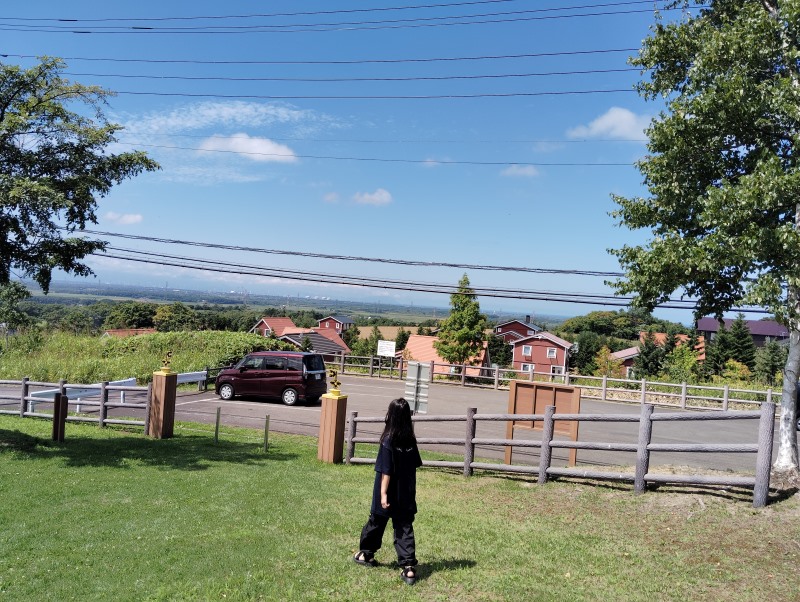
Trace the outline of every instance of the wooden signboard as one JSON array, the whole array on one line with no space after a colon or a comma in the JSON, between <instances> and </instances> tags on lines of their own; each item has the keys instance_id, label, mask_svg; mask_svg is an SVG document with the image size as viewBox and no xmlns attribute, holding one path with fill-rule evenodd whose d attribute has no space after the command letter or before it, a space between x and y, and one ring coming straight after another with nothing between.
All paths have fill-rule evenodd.
<instances>
[{"instance_id":1,"label":"wooden signboard","mask_svg":"<svg viewBox=\"0 0 800 602\"><path fill-rule=\"evenodd\" d=\"M544 383L515 380L511 382L509 394L508 414L532 414L543 415L547 406L554 405L556 414L576 414L580 412L580 404L581 388L551 383ZM577 441L579 421L562 421L556 420L554 424L554 435L566 435L573 441ZM513 433L515 428L542 430L542 421L522 421L516 420L507 422L506 439L513 439ZM505 446L505 464L511 464L512 458L512 446ZM577 450L573 449L569 451L569 466L575 466Z\"/></svg>"}]
</instances>

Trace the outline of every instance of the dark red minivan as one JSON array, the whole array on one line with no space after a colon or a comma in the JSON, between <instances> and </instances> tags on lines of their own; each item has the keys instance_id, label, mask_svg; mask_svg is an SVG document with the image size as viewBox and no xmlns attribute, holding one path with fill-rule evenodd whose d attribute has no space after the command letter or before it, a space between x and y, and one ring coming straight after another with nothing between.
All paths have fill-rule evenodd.
<instances>
[{"instance_id":1,"label":"dark red minivan","mask_svg":"<svg viewBox=\"0 0 800 602\"><path fill-rule=\"evenodd\" d=\"M251 352L231 368L222 369L216 380L216 393L224 400L229 400L238 395L246 395L275 398L280 398L284 404L291 406L302 400L311 403L317 403L322 395L327 392L326 371L322 356L316 353L277 351Z\"/></svg>"}]
</instances>

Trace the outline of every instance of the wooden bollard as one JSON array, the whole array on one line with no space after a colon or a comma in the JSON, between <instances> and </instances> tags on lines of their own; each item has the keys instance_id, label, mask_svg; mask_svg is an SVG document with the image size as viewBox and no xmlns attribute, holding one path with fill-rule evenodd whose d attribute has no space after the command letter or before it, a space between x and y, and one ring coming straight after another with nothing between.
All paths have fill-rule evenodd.
<instances>
[{"instance_id":1,"label":"wooden bollard","mask_svg":"<svg viewBox=\"0 0 800 602\"><path fill-rule=\"evenodd\" d=\"M52 440L58 442L63 442L65 438L65 425L68 412L68 398L66 395L59 393L55 393L53 403L53 415L52 436Z\"/></svg>"}]
</instances>

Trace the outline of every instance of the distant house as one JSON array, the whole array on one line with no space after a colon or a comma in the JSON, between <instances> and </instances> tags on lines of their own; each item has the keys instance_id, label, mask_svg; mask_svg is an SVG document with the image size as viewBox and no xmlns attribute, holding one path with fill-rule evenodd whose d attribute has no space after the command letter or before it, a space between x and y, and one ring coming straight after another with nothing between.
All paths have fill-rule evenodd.
<instances>
[{"instance_id":1,"label":"distant house","mask_svg":"<svg viewBox=\"0 0 800 602\"><path fill-rule=\"evenodd\" d=\"M290 317L262 317L256 325L251 328L248 332L261 334L263 336L269 336L273 335L279 337L283 334L286 329L293 328L297 328Z\"/></svg>"},{"instance_id":2,"label":"distant house","mask_svg":"<svg viewBox=\"0 0 800 602\"><path fill-rule=\"evenodd\" d=\"M296 329L292 332L286 333L279 337L279 340L293 344L299 349L302 347L304 339L308 338L311 345L311 351L321 354L324 360L329 362L333 361L337 358L350 352L346 344L342 341L340 337L334 333L327 333L323 334L312 329L304 329L298 332L301 329Z\"/></svg>"},{"instance_id":3,"label":"distant house","mask_svg":"<svg viewBox=\"0 0 800 602\"><path fill-rule=\"evenodd\" d=\"M549 332L539 332L539 333L516 340L512 343L513 349L513 358L512 367L516 370L527 372L532 372L554 374L564 374L567 370L569 358L573 344Z\"/></svg>"},{"instance_id":4,"label":"distant house","mask_svg":"<svg viewBox=\"0 0 800 602\"><path fill-rule=\"evenodd\" d=\"M329 316L318 321L318 326L321 328L332 328L340 334L354 326L355 322L349 318L342 316Z\"/></svg>"},{"instance_id":5,"label":"distant house","mask_svg":"<svg viewBox=\"0 0 800 602\"><path fill-rule=\"evenodd\" d=\"M404 350L396 354L410 361L416 361L425 363L434 362L433 374L450 375L459 373L458 369L447 365L447 361L439 355L434 346L439 337L411 334ZM469 361L465 369L465 375L473 377L484 375L484 369L490 367L489 358L487 351L487 343L484 342L483 347L478 354Z\"/></svg>"},{"instance_id":6,"label":"distant house","mask_svg":"<svg viewBox=\"0 0 800 602\"><path fill-rule=\"evenodd\" d=\"M789 337L789 333L788 328L772 320L745 320L745 323L749 330L756 347L761 347L770 341L781 342L788 341ZM705 317L697 321L696 326L696 331L710 341L714 340L719 329L719 323L715 318ZM730 330L734 320L730 319L723 319L726 330Z\"/></svg>"},{"instance_id":7,"label":"distant house","mask_svg":"<svg viewBox=\"0 0 800 602\"><path fill-rule=\"evenodd\" d=\"M529 314L524 321L520 320L512 320L495 326L493 333L502 339L507 343L512 344L516 341L536 334L542 331L541 327L537 326L530 321Z\"/></svg>"},{"instance_id":8,"label":"distant house","mask_svg":"<svg viewBox=\"0 0 800 602\"><path fill-rule=\"evenodd\" d=\"M625 377L630 379L633 375L633 369L634 363L640 352L640 346L635 346L609 354L611 358L620 362L624 370Z\"/></svg>"},{"instance_id":9,"label":"distant house","mask_svg":"<svg viewBox=\"0 0 800 602\"><path fill-rule=\"evenodd\" d=\"M105 337L115 337L120 338L148 334L152 334L158 331L154 328L130 328L128 329L111 329L105 330L102 336Z\"/></svg>"}]
</instances>

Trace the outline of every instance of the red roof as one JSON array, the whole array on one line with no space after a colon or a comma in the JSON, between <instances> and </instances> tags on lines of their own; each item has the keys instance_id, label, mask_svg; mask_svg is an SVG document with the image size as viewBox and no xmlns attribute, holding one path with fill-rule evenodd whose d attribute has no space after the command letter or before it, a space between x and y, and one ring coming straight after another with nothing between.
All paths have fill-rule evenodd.
<instances>
[{"instance_id":1,"label":"red roof","mask_svg":"<svg viewBox=\"0 0 800 602\"><path fill-rule=\"evenodd\" d=\"M538 340L545 339L550 341L555 344L560 346L565 349L570 349L574 344L548 332L539 332L539 333L516 340L511 343L514 346L534 340Z\"/></svg>"},{"instance_id":2,"label":"red roof","mask_svg":"<svg viewBox=\"0 0 800 602\"><path fill-rule=\"evenodd\" d=\"M402 355L412 361L425 362L433 361L435 363L434 370L434 374L450 374L449 367L438 364L450 364L446 360L439 356L433 344L439 337L411 334ZM481 372L480 368L475 366L481 366L484 361L487 343L484 341L484 348L472 360L473 366L466 366L466 376L480 376Z\"/></svg>"},{"instance_id":3,"label":"red roof","mask_svg":"<svg viewBox=\"0 0 800 602\"><path fill-rule=\"evenodd\" d=\"M261 324L264 324L266 327L274 332L275 336L279 337L283 335L287 328L296 328L296 327L291 318L285 317L264 317L251 329L250 333L258 329Z\"/></svg>"}]
</instances>

